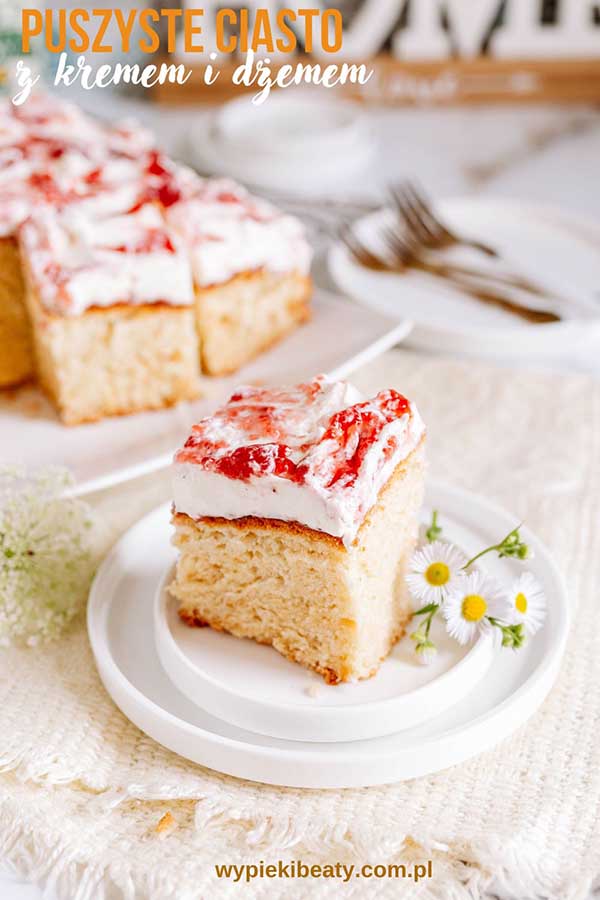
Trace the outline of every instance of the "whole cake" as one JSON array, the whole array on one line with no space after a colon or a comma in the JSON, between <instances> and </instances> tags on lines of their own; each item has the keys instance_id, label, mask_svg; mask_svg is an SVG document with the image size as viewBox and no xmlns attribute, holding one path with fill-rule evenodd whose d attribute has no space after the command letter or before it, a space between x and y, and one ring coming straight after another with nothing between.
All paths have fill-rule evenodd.
<instances>
[{"instance_id":1,"label":"whole cake","mask_svg":"<svg viewBox=\"0 0 600 900\"><path fill-rule=\"evenodd\" d=\"M395 390L385 390L365 402L351 385L319 376L308 383L282 389L240 388L221 409L194 425L186 443L175 455L173 470L173 521L179 556L171 592L178 600L180 617L189 625L208 626L273 646L286 657L322 674L329 684L371 677L403 633L412 612L403 576L417 537L418 515L423 496L425 427L415 406Z\"/></svg>"},{"instance_id":2,"label":"whole cake","mask_svg":"<svg viewBox=\"0 0 600 900\"><path fill-rule=\"evenodd\" d=\"M0 342L5 349L0 358L0 388L36 377L67 424L168 405L197 395L200 385L199 373L218 374L234 371L306 319L309 313L311 253L301 223L229 181L204 179L159 152L150 134L136 125L103 126L70 104L40 94L19 107L0 105ZM75 397L83 353L91 353L86 377L94 383Z\"/></svg>"}]
</instances>

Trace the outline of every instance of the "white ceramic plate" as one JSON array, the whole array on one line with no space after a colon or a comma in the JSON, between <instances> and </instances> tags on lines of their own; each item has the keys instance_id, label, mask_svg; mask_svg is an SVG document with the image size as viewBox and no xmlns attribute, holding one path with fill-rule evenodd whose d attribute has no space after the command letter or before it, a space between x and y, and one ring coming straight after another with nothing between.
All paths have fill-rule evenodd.
<instances>
[{"instance_id":1,"label":"white ceramic plate","mask_svg":"<svg viewBox=\"0 0 600 900\"><path fill-rule=\"evenodd\" d=\"M480 753L511 733L539 707L554 682L565 646L568 626L567 601L563 581L545 547L525 528L522 532L536 555L527 564L544 587L550 608L544 629L519 652L501 651L487 675L459 703L451 703L434 718L410 729L375 739L322 744L271 738L229 724L197 707L176 688L163 670L155 648L152 611L157 585L173 560L167 507L160 507L131 528L115 546L99 570L89 597L88 630L97 666L106 689L125 715L151 737L180 755L221 772L256 781L298 787L327 788L363 786L402 780L444 769ZM515 517L476 496L438 483L429 486L426 506L439 508L444 529L468 550L493 543L515 526ZM491 560L490 572L514 573L520 569L517 562Z\"/></svg>"},{"instance_id":2,"label":"white ceramic plate","mask_svg":"<svg viewBox=\"0 0 600 900\"><path fill-rule=\"evenodd\" d=\"M192 702L229 723L267 736L299 741L330 742L362 740L406 730L432 718L466 696L485 674L494 657L494 642L486 637L471 647L463 647L450 639L440 623L431 631L439 651L435 660L428 668L417 664L410 640L403 640L396 646L375 677L355 684L328 686L318 676L287 660L271 648L208 629L192 629L183 624L177 615L177 603L166 590L173 578L172 565L158 584L154 606L154 624L157 652L164 669L174 683Z\"/></svg>"},{"instance_id":3,"label":"white ceramic plate","mask_svg":"<svg viewBox=\"0 0 600 900\"><path fill-rule=\"evenodd\" d=\"M261 106L253 105L249 96L230 101L214 112L208 119L204 116L191 126L188 154L196 167L203 172L235 178L258 190L273 190L304 197L330 194L333 189L355 184L373 163L376 146L358 103L327 100L310 90L277 93Z\"/></svg>"},{"instance_id":4,"label":"white ceramic plate","mask_svg":"<svg viewBox=\"0 0 600 900\"><path fill-rule=\"evenodd\" d=\"M559 323L531 324L516 316L463 295L445 281L415 270L400 274L374 272L357 264L340 242L334 244L329 251L329 269L336 284L349 295L378 311L412 320L415 325L410 338L411 343L432 350L495 354L524 355L541 354L554 356L572 352L577 342L582 344L600 336L600 225L590 220L553 209L483 198L452 199L439 204L440 216L459 234L483 241L498 249L508 269L524 275L545 289L566 298L559 312L566 317ZM383 213L377 212L355 223L355 230L367 244L376 244ZM475 250L451 250L455 260L481 267L497 265ZM596 319L583 321L583 315Z\"/></svg>"},{"instance_id":5,"label":"white ceramic plate","mask_svg":"<svg viewBox=\"0 0 600 900\"><path fill-rule=\"evenodd\" d=\"M0 458L5 462L19 462L31 467L56 464L69 467L74 474L77 493L81 494L105 487L157 469L169 463L175 448L187 435L191 423L209 412L239 384L246 382L271 383L292 383L325 371L335 377L343 377L383 352L405 337L411 327L408 322L399 323L387 314L377 314L343 298L318 289L315 293L312 319L275 347L231 377L206 379L206 396L193 403L185 403L168 410L107 419L99 423L70 427L61 424L52 408L36 387L28 387L13 391L0 391Z\"/></svg>"}]
</instances>

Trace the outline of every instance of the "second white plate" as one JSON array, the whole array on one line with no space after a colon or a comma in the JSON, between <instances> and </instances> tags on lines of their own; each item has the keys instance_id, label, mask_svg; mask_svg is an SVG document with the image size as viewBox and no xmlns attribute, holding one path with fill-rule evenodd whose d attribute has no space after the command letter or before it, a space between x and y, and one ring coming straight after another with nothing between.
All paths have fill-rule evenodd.
<instances>
[{"instance_id":1,"label":"second white plate","mask_svg":"<svg viewBox=\"0 0 600 900\"><path fill-rule=\"evenodd\" d=\"M483 197L450 199L439 204L440 215L456 233L485 242L496 248L509 271L524 275L541 287L566 298L564 320L545 324L531 324L512 314L468 297L441 279L411 268L401 274L372 271L356 263L340 241L331 246L328 261L331 274L338 287L373 310L413 321L415 326L410 336L411 344L436 351L523 357L529 360L532 355L556 357L573 352L574 347L600 338L600 226L593 221L556 209ZM375 247L384 219L380 211L355 222L355 229L365 243ZM483 255L467 250L468 257L459 260L480 269L490 264ZM579 319L580 313L597 318Z\"/></svg>"},{"instance_id":2,"label":"second white plate","mask_svg":"<svg viewBox=\"0 0 600 900\"><path fill-rule=\"evenodd\" d=\"M408 779L447 768L489 748L523 723L541 705L557 674L567 638L568 614L564 583L545 547L525 528L522 533L536 555L527 565L545 589L549 611L544 628L521 651L500 651L486 676L464 697L421 725L382 737L349 742L315 743L270 738L232 725L200 708L183 695L164 672L155 649L152 608L158 583L173 560L168 509L165 505L142 519L121 538L101 566L91 591L88 608L88 632L100 677L113 700L137 726L160 743L188 759L225 773L256 781L293 787L330 788L365 786ZM435 482L428 487L427 506L439 509L444 528L469 551L492 543L516 525L514 517L479 497ZM489 569L497 574L520 571L517 562L492 560Z\"/></svg>"}]
</instances>

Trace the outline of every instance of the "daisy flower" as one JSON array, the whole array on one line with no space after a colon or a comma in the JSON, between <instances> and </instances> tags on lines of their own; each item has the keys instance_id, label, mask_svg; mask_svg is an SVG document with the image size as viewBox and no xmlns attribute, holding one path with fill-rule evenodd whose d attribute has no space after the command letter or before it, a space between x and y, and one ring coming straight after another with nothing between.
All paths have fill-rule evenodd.
<instances>
[{"instance_id":1,"label":"daisy flower","mask_svg":"<svg viewBox=\"0 0 600 900\"><path fill-rule=\"evenodd\" d=\"M495 580L477 571L460 578L451 592L446 598L442 610L446 620L448 633L461 644L467 644L478 634L488 631L493 625L488 619L503 618L507 608L506 595Z\"/></svg>"},{"instance_id":2,"label":"daisy flower","mask_svg":"<svg viewBox=\"0 0 600 900\"><path fill-rule=\"evenodd\" d=\"M513 624L522 624L526 633L533 636L543 625L546 613L546 604L544 592L539 583L531 573L527 572L520 575L511 587L508 597L510 610L507 615L508 620Z\"/></svg>"},{"instance_id":3,"label":"daisy flower","mask_svg":"<svg viewBox=\"0 0 600 900\"><path fill-rule=\"evenodd\" d=\"M461 571L467 560L467 556L454 545L440 541L435 541L414 552L411 559L406 579L411 592L415 599L425 604L434 603L439 604L454 586L461 575Z\"/></svg>"}]
</instances>

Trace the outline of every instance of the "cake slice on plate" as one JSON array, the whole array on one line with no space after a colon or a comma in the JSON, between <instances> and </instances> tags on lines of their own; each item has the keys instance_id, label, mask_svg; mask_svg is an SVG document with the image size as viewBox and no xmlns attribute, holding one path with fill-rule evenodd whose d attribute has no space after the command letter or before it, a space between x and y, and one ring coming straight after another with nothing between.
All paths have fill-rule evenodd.
<instances>
[{"instance_id":1,"label":"cake slice on plate","mask_svg":"<svg viewBox=\"0 0 600 900\"><path fill-rule=\"evenodd\" d=\"M192 279L188 259L177 238L166 225L158 205L148 203L125 214L96 220L71 207L59 212L47 208L32 216L19 230L26 281L26 300L32 325L37 374L41 385L67 424L94 421L104 417L164 407L197 396L199 385L198 345L194 320Z\"/></svg>"},{"instance_id":2,"label":"cake slice on plate","mask_svg":"<svg viewBox=\"0 0 600 900\"><path fill-rule=\"evenodd\" d=\"M195 424L187 441L175 456L173 471L173 520L179 556L171 592L178 600L180 617L190 625L207 626L271 645L286 657L322 674L329 684L371 677L403 633L412 611L403 575L416 540L419 511L423 497L425 428L415 406L395 390L385 390L365 402L350 385L320 376L305 384L283 389L241 388L213 415Z\"/></svg>"},{"instance_id":3,"label":"cake slice on plate","mask_svg":"<svg viewBox=\"0 0 600 900\"><path fill-rule=\"evenodd\" d=\"M181 235L189 250L195 282L197 323L199 329L203 371L216 376L232 372L283 337L309 317L312 286L309 275L311 252L303 227L298 219L282 213L272 205L251 195L236 183L223 179L202 179L185 169L179 169L181 200L168 206L167 219Z\"/></svg>"}]
</instances>

